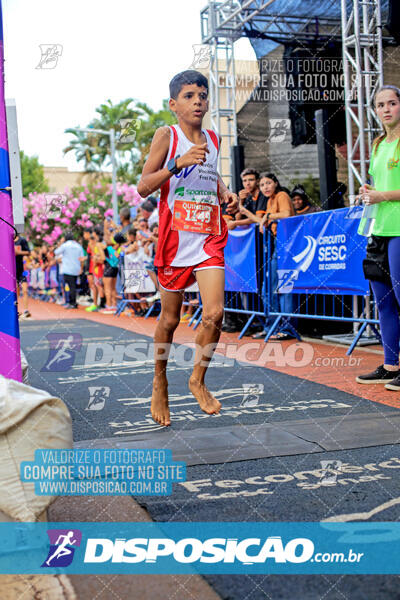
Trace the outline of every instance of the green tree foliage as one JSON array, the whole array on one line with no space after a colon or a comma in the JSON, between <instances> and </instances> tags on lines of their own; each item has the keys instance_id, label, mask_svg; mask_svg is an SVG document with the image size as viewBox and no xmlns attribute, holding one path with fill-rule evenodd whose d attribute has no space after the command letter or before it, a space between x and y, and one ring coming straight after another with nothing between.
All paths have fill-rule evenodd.
<instances>
[{"instance_id":1,"label":"green tree foliage","mask_svg":"<svg viewBox=\"0 0 400 600\"><path fill-rule=\"evenodd\" d=\"M29 194L34 192L39 193L48 192L49 190L47 179L45 178L44 173L43 166L40 164L37 156L28 157L23 151L20 151L21 174L23 194L24 197L28 197Z\"/></svg>"},{"instance_id":2,"label":"green tree foliage","mask_svg":"<svg viewBox=\"0 0 400 600\"><path fill-rule=\"evenodd\" d=\"M152 139L155 131L158 127L175 123L176 119L168 107L168 101L164 99L162 109L156 112L146 104L129 98L114 105L110 100L96 108L97 115L85 128L101 129L108 131L113 127L116 133L116 148L117 176L118 180L128 183L137 183L139 177L145 161L148 155ZM85 172L97 173L110 166L111 162L110 135L78 131L79 127L75 128L70 128L65 131L75 136L64 150L64 153L75 152L76 160L84 163Z\"/></svg>"}]
</instances>

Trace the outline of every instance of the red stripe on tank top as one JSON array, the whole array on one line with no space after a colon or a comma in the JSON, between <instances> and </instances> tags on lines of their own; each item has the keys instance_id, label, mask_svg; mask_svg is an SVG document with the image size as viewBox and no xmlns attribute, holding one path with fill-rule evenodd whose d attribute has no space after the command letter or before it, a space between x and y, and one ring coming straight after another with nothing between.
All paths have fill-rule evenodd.
<instances>
[{"instance_id":1,"label":"red stripe on tank top","mask_svg":"<svg viewBox=\"0 0 400 600\"><path fill-rule=\"evenodd\" d=\"M161 188L159 212L159 241L154 262L155 266L159 267L171 264L177 252L179 244L179 232L171 230L172 220L172 215L168 203L168 198L170 187L170 179L168 179ZM166 158L169 160L175 156L178 142L178 136L175 128L170 126L173 136L173 141L170 155ZM168 238L168 248L166 244Z\"/></svg>"},{"instance_id":2,"label":"red stripe on tank top","mask_svg":"<svg viewBox=\"0 0 400 600\"><path fill-rule=\"evenodd\" d=\"M227 242L228 231L225 220L220 212L220 221L221 235L210 235L206 238L203 249L210 257L219 256L223 255L223 250ZM217 150L217 154L219 150L219 139L216 133L212 130L207 130L208 133ZM220 200L220 191L219 180L217 183L217 195Z\"/></svg>"},{"instance_id":3,"label":"red stripe on tank top","mask_svg":"<svg viewBox=\"0 0 400 600\"><path fill-rule=\"evenodd\" d=\"M219 147L218 138L216 134L213 130L208 130L207 128L207 131L215 146L217 150L217 152L219 151Z\"/></svg>"}]
</instances>

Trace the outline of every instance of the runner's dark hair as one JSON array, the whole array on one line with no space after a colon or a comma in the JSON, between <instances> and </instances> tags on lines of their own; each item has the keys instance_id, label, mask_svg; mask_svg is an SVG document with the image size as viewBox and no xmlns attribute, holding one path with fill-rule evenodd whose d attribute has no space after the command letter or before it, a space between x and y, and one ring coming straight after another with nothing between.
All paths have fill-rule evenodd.
<instances>
[{"instance_id":1,"label":"runner's dark hair","mask_svg":"<svg viewBox=\"0 0 400 600\"><path fill-rule=\"evenodd\" d=\"M175 99L177 98L183 86L195 84L199 87L205 87L208 94L208 82L206 77L199 72L194 70L187 70L179 73L174 76L170 82L169 86L170 94L170 98Z\"/></svg>"}]
</instances>

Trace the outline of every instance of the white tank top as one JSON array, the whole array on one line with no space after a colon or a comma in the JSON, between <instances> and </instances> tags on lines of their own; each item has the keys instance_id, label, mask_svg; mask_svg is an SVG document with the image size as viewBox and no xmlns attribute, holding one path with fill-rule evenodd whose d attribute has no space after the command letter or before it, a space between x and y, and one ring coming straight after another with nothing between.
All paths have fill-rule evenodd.
<instances>
[{"instance_id":1,"label":"white tank top","mask_svg":"<svg viewBox=\"0 0 400 600\"><path fill-rule=\"evenodd\" d=\"M206 155L206 162L202 165L194 165L182 169L177 175L173 175L161 188L160 214L159 225L159 240L155 262L156 266L191 266L208 259L215 254L215 249L226 244L226 226L221 214L218 197L218 180L217 165L219 146L218 136L212 130L202 130L206 138L209 151ZM202 233L175 229L174 212L175 202L198 200L202 198L211 198L218 206L218 217L220 224L220 234ZM185 135L179 125L170 126L171 131L169 148L164 167L171 158L178 155L182 156L194 145Z\"/></svg>"}]
</instances>

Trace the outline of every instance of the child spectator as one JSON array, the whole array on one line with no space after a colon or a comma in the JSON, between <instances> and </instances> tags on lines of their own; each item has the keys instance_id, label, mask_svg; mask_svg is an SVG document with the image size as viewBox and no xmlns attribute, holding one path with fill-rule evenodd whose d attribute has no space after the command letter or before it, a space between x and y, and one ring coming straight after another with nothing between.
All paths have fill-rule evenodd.
<instances>
[{"instance_id":1,"label":"child spectator","mask_svg":"<svg viewBox=\"0 0 400 600\"><path fill-rule=\"evenodd\" d=\"M321 211L321 208L311 203L309 198L303 186L298 185L293 188L290 194L292 200L296 215L301 215L310 214Z\"/></svg>"}]
</instances>

